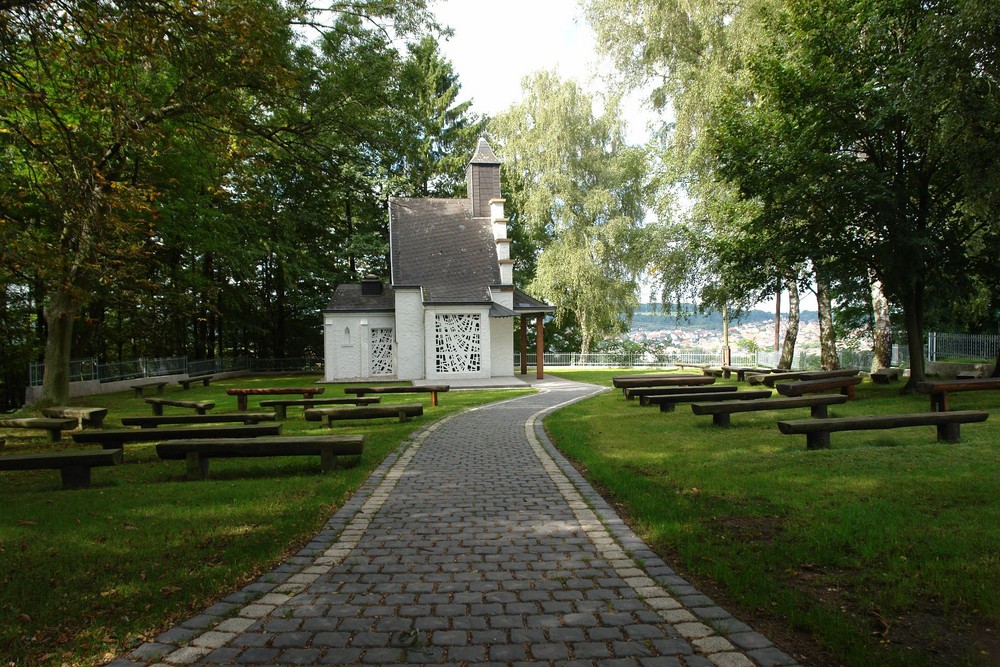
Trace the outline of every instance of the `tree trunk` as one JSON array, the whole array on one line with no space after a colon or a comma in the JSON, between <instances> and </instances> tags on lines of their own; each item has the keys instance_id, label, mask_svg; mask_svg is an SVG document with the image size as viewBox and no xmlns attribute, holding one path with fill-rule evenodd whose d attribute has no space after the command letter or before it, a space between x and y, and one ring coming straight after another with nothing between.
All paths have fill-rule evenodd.
<instances>
[{"instance_id":1,"label":"tree trunk","mask_svg":"<svg viewBox=\"0 0 1000 667\"><path fill-rule=\"evenodd\" d=\"M912 287L902 300L903 313L907 336L907 342L909 354L910 376L908 381L902 390L903 394L913 391L917 383L925 380L925 368L923 334L923 287L922 283Z\"/></svg>"},{"instance_id":2,"label":"tree trunk","mask_svg":"<svg viewBox=\"0 0 1000 667\"><path fill-rule=\"evenodd\" d=\"M871 294L874 319L873 334L873 357L870 371L874 372L882 368L888 368L892 362L892 338L889 307L889 303L880 281L872 275L871 282Z\"/></svg>"},{"instance_id":3,"label":"tree trunk","mask_svg":"<svg viewBox=\"0 0 1000 667\"><path fill-rule=\"evenodd\" d=\"M785 283L789 294L789 316L778 365L778 369L790 370L794 359L794 353L800 321L800 301L797 281L794 276Z\"/></svg>"},{"instance_id":4,"label":"tree trunk","mask_svg":"<svg viewBox=\"0 0 1000 667\"><path fill-rule=\"evenodd\" d=\"M79 310L79 303L73 296L70 288L60 287L53 293L50 302L44 309L47 328L45 359L42 388L38 405L66 405L69 401L70 363L74 320Z\"/></svg>"},{"instance_id":5,"label":"tree trunk","mask_svg":"<svg viewBox=\"0 0 1000 667\"><path fill-rule=\"evenodd\" d=\"M586 314L581 312L578 317L578 323L581 333L581 355L585 355L589 354L592 341L591 335L586 326Z\"/></svg>"},{"instance_id":6,"label":"tree trunk","mask_svg":"<svg viewBox=\"0 0 1000 667\"><path fill-rule=\"evenodd\" d=\"M833 327L832 306L828 283L817 274L816 283L817 287L816 291L819 317L821 353L821 368L825 370L836 370L840 368L839 359L836 346L836 337Z\"/></svg>"}]
</instances>

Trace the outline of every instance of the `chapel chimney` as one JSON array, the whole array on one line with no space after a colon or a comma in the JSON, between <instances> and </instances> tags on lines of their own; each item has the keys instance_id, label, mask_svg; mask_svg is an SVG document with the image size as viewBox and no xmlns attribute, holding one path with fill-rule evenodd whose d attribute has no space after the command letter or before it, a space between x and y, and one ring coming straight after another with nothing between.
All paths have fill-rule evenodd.
<instances>
[{"instance_id":1,"label":"chapel chimney","mask_svg":"<svg viewBox=\"0 0 1000 667\"><path fill-rule=\"evenodd\" d=\"M472 207L472 217L477 218L491 217L490 201L501 199L500 176L500 162L485 139L480 137L476 150L467 166L467 188Z\"/></svg>"}]
</instances>

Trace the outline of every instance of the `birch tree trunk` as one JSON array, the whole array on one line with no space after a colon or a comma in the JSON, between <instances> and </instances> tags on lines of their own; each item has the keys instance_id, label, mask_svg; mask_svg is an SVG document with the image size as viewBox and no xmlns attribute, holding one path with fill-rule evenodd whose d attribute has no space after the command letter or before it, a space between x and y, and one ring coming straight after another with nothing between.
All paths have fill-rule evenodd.
<instances>
[{"instance_id":1,"label":"birch tree trunk","mask_svg":"<svg viewBox=\"0 0 1000 667\"><path fill-rule=\"evenodd\" d=\"M892 360L892 336L889 307L889 303L880 281L872 275L871 282L871 296L874 319L873 336L873 357L871 367L872 372L891 366Z\"/></svg>"},{"instance_id":2,"label":"birch tree trunk","mask_svg":"<svg viewBox=\"0 0 1000 667\"><path fill-rule=\"evenodd\" d=\"M821 368L825 370L836 370L840 368L836 345L836 339L833 327L832 308L831 298L829 292L829 286L825 279L817 275L816 282L817 287L816 291L819 316L821 352Z\"/></svg>"},{"instance_id":3,"label":"birch tree trunk","mask_svg":"<svg viewBox=\"0 0 1000 667\"><path fill-rule=\"evenodd\" d=\"M789 294L789 312L788 323L782 345L778 368L785 370L790 370L792 365L800 320L800 300L797 281L794 277L786 281L786 288Z\"/></svg>"}]
</instances>

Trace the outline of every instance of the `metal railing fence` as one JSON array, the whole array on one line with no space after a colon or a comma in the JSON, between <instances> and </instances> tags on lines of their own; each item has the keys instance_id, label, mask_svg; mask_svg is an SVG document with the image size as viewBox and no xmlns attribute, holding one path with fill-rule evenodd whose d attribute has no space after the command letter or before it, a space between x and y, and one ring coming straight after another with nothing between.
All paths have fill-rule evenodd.
<instances>
[{"instance_id":1,"label":"metal railing fence","mask_svg":"<svg viewBox=\"0 0 1000 667\"><path fill-rule=\"evenodd\" d=\"M144 358L105 363L100 363L97 358L78 359L70 361L70 382L93 381L107 382L172 375L187 375L193 377L218 373L243 371L254 372L323 372L322 358L312 357L269 359L255 359L247 357L223 357L201 360L190 360L185 357L164 357L160 358ZM43 378L44 363L34 362L29 365L29 386L41 386Z\"/></svg>"}]
</instances>

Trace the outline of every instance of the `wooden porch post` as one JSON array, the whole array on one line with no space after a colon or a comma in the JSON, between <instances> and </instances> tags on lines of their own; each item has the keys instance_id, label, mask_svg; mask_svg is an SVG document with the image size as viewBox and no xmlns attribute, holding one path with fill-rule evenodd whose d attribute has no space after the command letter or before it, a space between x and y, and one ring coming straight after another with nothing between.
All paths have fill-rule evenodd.
<instances>
[{"instance_id":1,"label":"wooden porch post","mask_svg":"<svg viewBox=\"0 0 1000 667\"><path fill-rule=\"evenodd\" d=\"M544 364L543 360L544 350L544 345L543 314L537 314L536 319L536 379L544 379Z\"/></svg>"},{"instance_id":2,"label":"wooden porch post","mask_svg":"<svg viewBox=\"0 0 1000 667\"><path fill-rule=\"evenodd\" d=\"M520 372L523 376L527 374L527 324L526 315L522 314L520 317Z\"/></svg>"}]
</instances>

